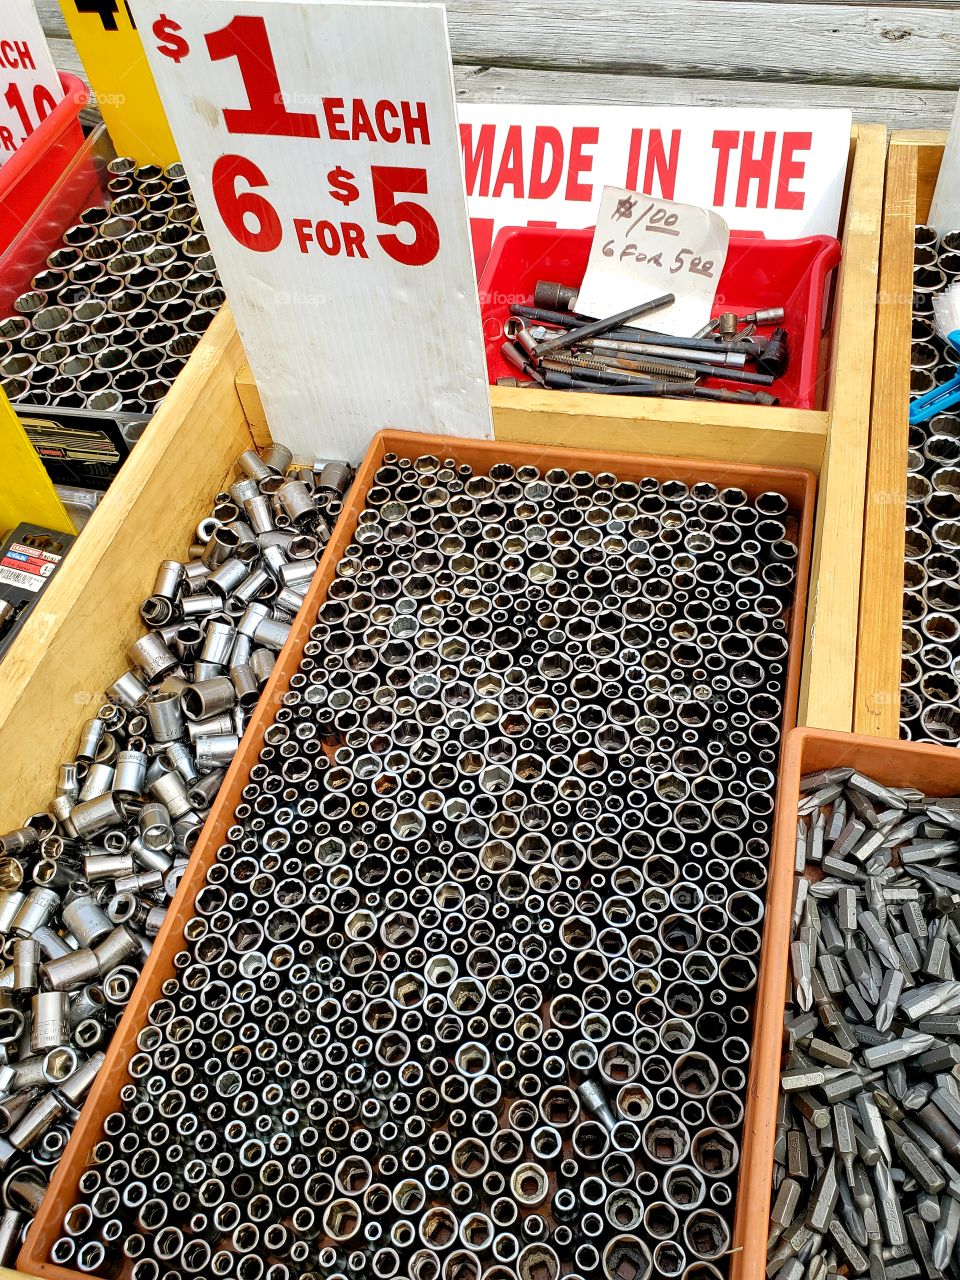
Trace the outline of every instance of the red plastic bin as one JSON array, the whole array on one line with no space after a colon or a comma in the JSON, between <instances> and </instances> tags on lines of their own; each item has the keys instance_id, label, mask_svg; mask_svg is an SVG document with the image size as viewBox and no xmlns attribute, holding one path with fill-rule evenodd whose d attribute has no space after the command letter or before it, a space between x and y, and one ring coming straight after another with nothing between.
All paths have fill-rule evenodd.
<instances>
[{"instance_id":1,"label":"red plastic bin","mask_svg":"<svg viewBox=\"0 0 960 1280\"><path fill-rule=\"evenodd\" d=\"M31 212L24 226L10 244L0 249L0 318L12 314L15 298L29 288L32 277L44 268L48 256L59 244L64 231L77 220L85 208L106 203L107 163L115 156L104 125L99 125L90 135L84 138L64 169L55 179L53 185Z\"/></svg>"},{"instance_id":2,"label":"red plastic bin","mask_svg":"<svg viewBox=\"0 0 960 1280\"><path fill-rule=\"evenodd\" d=\"M59 72L64 97L0 170L0 252L7 248L22 231L76 154L84 139L80 118L80 113L89 100L89 91L80 79L66 72Z\"/></svg>"},{"instance_id":3,"label":"red plastic bin","mask_svg":"<svg viewBox=\"0 0 960 1280\"><path fill-rule=\"evenodd\" d=\"M768 389L785 407L818 408L822 390L818 377L820 343L827 276L838 266L841 254L839 241L825 235L785 241L769 240L755 234L732 232L712 314L728 311L746 312L773 306L784 307L790 357L787 372ZM501 357L502 329L512 303L532 304L536 280L547 279L574 286L582 281L595 231L523 227L502 229L497 236L482 274L479 289L489 380L517 374ZM711 378L711 384L743 389L743 385Z\"/></svg>"}]
</instances>

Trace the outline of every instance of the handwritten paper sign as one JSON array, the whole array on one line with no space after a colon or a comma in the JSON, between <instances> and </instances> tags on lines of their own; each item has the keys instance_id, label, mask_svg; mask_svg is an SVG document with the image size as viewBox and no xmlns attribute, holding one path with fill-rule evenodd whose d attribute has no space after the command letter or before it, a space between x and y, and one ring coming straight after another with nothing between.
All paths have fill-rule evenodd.
<instances>
[{"instance_id":1,"label":"handwritten paper sign","mask_svg":"<svg viewBox=\"0 0 960 1280\"><path fill-rule=\"evenodd\" d=\"M727 251L730 230L722 217L710 210L647 196L621 188L605 187L588 264L575 309L580 313L601 318L671 291L677 297L671 307L644 318L643 327L678 336L691 336L708 322Z\"/></svg>"}]
</instances>

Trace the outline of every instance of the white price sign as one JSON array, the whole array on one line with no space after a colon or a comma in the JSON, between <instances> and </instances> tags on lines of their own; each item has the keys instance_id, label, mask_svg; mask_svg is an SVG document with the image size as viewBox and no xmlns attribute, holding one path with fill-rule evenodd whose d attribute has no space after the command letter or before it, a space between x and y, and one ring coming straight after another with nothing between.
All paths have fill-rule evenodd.
<instances>
[{"instance_id":1,"label":"white price sign","mask_svg":"<svg viewBox=\"0 0 960 1280\"><path fill-rule=\"evenodd\" d=\"M374 431L388 427L485 437L491 434L490 407L460 163L454 92L444 9L436 4L358 3L317 0L131 0L131 5L274 434L302 456L361 456Z\"/></svg>"},{"instance_id":2,"label":"white price sign","mask_svg":"<svg viewBox=\"0 0 960 1280\"><path fill-rule=\"evenodd\" d=\"M819 234L837 235L849 150L851 113L845 110L712 107L499 104L465 103L458 108L466 184L478 260L485 261L496 232L504 226L543 225L574 229L595 225L603 187L610 186L717 210L733 230L761 231L770 238L787 239Z\"/></svg>"},{"instance_id":3,"label":"white price sign","mask_svg":"<svg viewBox=\"0 0 960 1280\"><path fill-rule=\"evenodd\" d=\"M33 0L4 0L0 10L0 166L14 154L63 97L63 89L33 4Z\"/></svg>"}]
</instances>

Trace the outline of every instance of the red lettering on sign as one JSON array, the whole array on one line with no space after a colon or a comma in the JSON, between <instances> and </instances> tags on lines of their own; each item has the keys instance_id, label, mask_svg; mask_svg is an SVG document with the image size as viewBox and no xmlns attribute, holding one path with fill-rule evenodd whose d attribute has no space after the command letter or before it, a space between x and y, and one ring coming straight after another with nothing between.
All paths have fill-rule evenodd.
<instances>
[{"instance_id":1,"label":"red lettering on sign","mask_svg":"<svg viewBox=\"0 0 960 1280\"><path fill-rule=\"evenodd\" d=\"M478 279L489 256L492 245L494 222L493 218L475 218L470 218L471 235L475 269Z\"/></svg>"},{"instance_id":2,"label":"red lettering on sign","mask_svg":"<svg viewBox=\"0 0 960 1280\"><path fill-rule=\"evenodd\" d=\"M522 141L522 130L518 124L508 128L506 141L492 194L495 198L500 196L508 183L512 185L514 198L522 198L524 194L524 187Z\"/></svg>"},{"instance_id":3,"label":"red lettering on sign","mask_svg":"<svg viewBox=\"0 0 960 1280\"><path fill-rule=\"evenodd\" d=\"M726 190L731 152L738 146L740 137L739 131L727 130L715 130L712 145L717 154L717 162L715 186L712 204L720 206L726 203Z\"/></svg>"},{"instance_id":4,"label":"red lettering on sign","mask_svg":"<svg viewBox=\"0 0 960 1280\"><path fill-rule=\"evenodd\" d=\"M301 253L308 253L308 247L313 241L313 236L312 223L310 219L298 218L294 218L294 227Z\"/></svg>"},{"instance_id":5,"label":"red lettering on sign","mask_svg":"<svg viewBox=\"0 0 960 1280\"><path fill-rule=\"evenodd\" d=\"M776 133L769 131L764 132L761 152L759 156L754 154L755 132L746 130L743 135L737 191L736 204L739 208L748 207L751 183L757 183L757 193L754 208L764 208L768 207L776 138Z\"/></svg>"},{"instance_id":6,"label":"red lettering on sign","mask_svg":"<svg viewBox=\"0 0 960 1280\"><path fill-rule=\"evenodd\" d=\"M351 135L351 140L356 141L363 137L371 141L377 141L377 135L364 102L360 99L354 99Z\"/></svg>"},{"instance_id":7,"label":"red lettering on sign","mask_svg":"<svg viewBox=\"0 0 960 1280\"><path fill-rule=\"evenodd\" d=\"M593 154L584 154L583 147L597 144L599 136L599 129L595 127L573 127L571 135L570 153L565 195L568 200L589 201L593 198L593 184L581 182L580 178L592 172L594 158Z\"/></svg>"},{"instance_id":8,"label":"red lettering on sign","mask_svg":"<svg viewBox=\"0 0 960 1280\"><path fill-rule=\"evenodd\" d=\"M372 165L371 170L375 207L378 220L382 225L393 227L409 226L414 232L414 239L408 242L393 234L377 234L377 240L388 255L401 264L409 266L424 266L436 257L440 246L440 233L434 218L423 206L413 201L397 201L397 194L427 194L428 181L425 169L380 166Z\"/></svg>"},{"instance_id":9,"label":"red lettering on sign","mask_svg":"<svg viewBox=\"0 0 960 1280\"><path fill-rule=\"evenodd\" d=\"M28 43L24 41L17 41L15 44L15 49L18 56L21 68L36 69L35 62Z\"/></svg>"},{"instance_id":10,"label":"red lettering on sign","mask_svg":"<svg viewBox=\"0 0 960 1280\"><path fill-rule=\"evenodd\" d=\"M790 185L793 180L802 180L805 175L805 161L796 159L795 154L800 151L809 151L812 144L812 132L786 132L783 137L775 201L775 207L782 209L803 209L805 200L805 192L793 190Z\"/></svg>"},{"instance_id":11,"label":"red lettering on sign","mask_svg":"<svg viewBox=\"0 0 960 1280\"><path fill-rule=\"evenodd\" d=\"M329 139L346 141L350 139L350 131L346 128L344 98L332 97L322 99L324 117Z\"/></svg>"},{"instance_id":12,"label":"red lettering on sign","mask_svg":"<svg viewBox=\"0 0 960 1280\"><path fill-rule=\"evenodd\" d=\"M386 100L379 100L375 108L375 115L377 130L382 139L387 142L398 142L401 137L401 130L398 123L399 114L394 104ZM388 115L394 123L388 125Z\"/></svg>"},{"instance_id":13,"label":"red lettering on sign","mask_svg":"<svg viewBox=\"0 0 960 1280\"><path fill-rule=\"evenodd\" d=\"M478 130L475 147L473 144L473 130L471 124L460 124L460 137L464 163L466 191L470 195L488 196L489 190L496 129L494 124L484 124Z\"/></svg>"},{"instance_id":14,"label":"red lettering on sign","mask_svg":"<svg viewBox=\"0 0 960 1280\"><path fill-rule=\"evenodd\" d=\"M669 159L667 156L662 131L654 128L649 134L646 161L642 191L646 194L658 194L666 199L673 200L676 186L680 139L680 130L671 130ZM654 170L659 190L654 189Z\"/></svg>"},{"instance_id":15,"label":"red lettering on sign","mask_svg":"<svg viewBox=\"0 0 960 1280\"><path fill-rule=\"evenodd\" d=\"M633 129L631 132L625 185L627 189L651 195L659 195L667 199L674 199L676 185L680 138L680 130L671 130L669 158L667 155L662 130L650 129L647 144L643 180L640 184L640 163L643 152L644 129Z\"/></svg>"},{"instance_id":16,"label":"red lettering on sign","mask_svg":"<svg viewBox=\"0 0 960 1280\"><path fill-rule=\"evenodd\" d=\"M357 223L344 222L342 226L344 248L347 256L367 258L368 256L365 246L364 231Z\"/></svg>"},{"instance_id":17,"label":"red lettering on sign","mask_svg":"<svg viewBox=\"0 0 960 1280\"><path fill-rule=\"evenodd\" d=\"M637 190L637 186L642 145L643 129L631 129L626 174L624 185L627 190Z\"/></svg>"},{"instance_id":18,"label":"red lettering on sign","mask_svg":"<svg viewBox=\"0 0 960 1280\"><path fill-rule=\"evenodd\" d=\"M237 15L222 29L206 34L204 38L212 61L236 59L248 98L248 108L223 108L223 118L228 132L235 134L272 135L289 137L320 138L319 125L316 115L288 111L285 106L265 19L261 16Z\"/></svg>"},{"instance_id":19,"label":"red lettering on sign","mask_svg":"<svg viewBox=\"0 0 960 1280\"><path fill-rule=\"evenodd\" d=\"M418 142L428 146L430 141L426 105L423 101L412 105L405 101L400 104L404 133L404 141L408 143Z\"/></svg>"},{"instance_id":20,"label":"red lettering on sign","mask_svg":"<svg viewBox=\"0 0 960 1280\"><path fill-rule=\"evenodd\" d=\"M564 147L562 137L558 129L551 126L542 126L538 125L535 130L528 195L533 199L546 199L553 195L559 187L563 169ZM544 171L546 157L549 150L550 167L548 175Z\"/></svg>"}]
</instances>

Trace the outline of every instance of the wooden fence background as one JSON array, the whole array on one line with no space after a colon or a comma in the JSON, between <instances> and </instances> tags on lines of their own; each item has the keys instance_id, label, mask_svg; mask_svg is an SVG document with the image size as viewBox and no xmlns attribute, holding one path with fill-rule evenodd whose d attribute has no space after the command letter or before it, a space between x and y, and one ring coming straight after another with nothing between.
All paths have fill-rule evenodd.
<instances>
[{"instance_id":1,"label":"wooden fence background","mask_svg":"<svg viewBox=\"0 0 960 1280\"><path fill-rule=\"evenodd\" d=\"M835 0L605 0L446 0L458 95L463 101L508 102L674 103L684 105L848 106L857 120L883 122L892 128L946 128L960 84L960 8L955 0L905 0L859 4ZM56 0L36 0L58 66L76 72L80 65Z\"/></svg>"}]
</instances>

